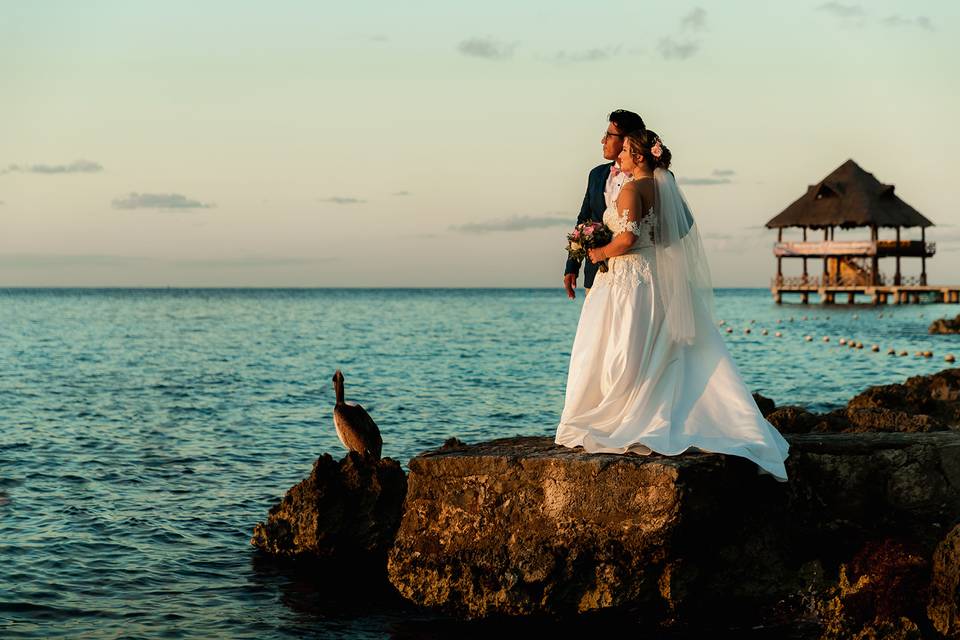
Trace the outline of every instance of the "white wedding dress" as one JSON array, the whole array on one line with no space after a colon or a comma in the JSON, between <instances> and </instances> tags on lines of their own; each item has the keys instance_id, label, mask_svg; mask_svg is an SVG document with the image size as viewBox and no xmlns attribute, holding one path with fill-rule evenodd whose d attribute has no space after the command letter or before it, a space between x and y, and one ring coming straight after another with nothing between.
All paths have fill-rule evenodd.
<instances>
[{"instance_id":1,"label":"white wedding dress","mask_svg":"<svg viewBox=\"0 0 960 640\"><path fill-rule=\"evenodd\" d=\"M615 235L628 229L638 237L628 254L609 259L609 272L598 273L582 308L570 360L564 406L555 442L568 447L582 446L587 452L677 455L689 449L740 456L754 461L761 470L784 482L787 478L784 462L790 446L774 426L764 419L743 381L712 318L708 303L695 294L688 299L689 343L671 337L671 330L667 327L664 296L675 291L656 290L664 278L657 278L656 213L653 207L634 223L619 213L615 203L605 211L603 220ZM682 201L671 175L666 177Z\"/></svg>"}]
</instances>

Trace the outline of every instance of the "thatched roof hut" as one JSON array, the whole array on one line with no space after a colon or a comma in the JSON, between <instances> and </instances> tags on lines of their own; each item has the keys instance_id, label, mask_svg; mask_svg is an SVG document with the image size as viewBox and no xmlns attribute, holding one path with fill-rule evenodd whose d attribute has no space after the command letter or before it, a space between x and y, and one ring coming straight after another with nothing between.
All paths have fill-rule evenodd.
<instances>
[{"instance_id":1,"label":"thatched roof hut","mask_svg":"<svg viewBox=\"0 0 960 640\"><path fill-rule=\"evenodd\" d=\"M815 185L809 186L806 193L765 224L766 228L803 227L816 229L834 227L848 228L857 227L930 227L933 223L896 195L893 185L885 185L851 159L847 161Z\"/></svg>"}]
</instances>

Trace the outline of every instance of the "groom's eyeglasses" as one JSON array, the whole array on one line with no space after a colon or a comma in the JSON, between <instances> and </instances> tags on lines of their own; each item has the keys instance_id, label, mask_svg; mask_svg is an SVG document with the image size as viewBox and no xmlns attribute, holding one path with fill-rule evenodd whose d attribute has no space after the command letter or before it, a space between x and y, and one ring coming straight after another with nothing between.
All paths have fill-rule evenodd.
<instances>
[{"instance_id":1,"label":"groom's eyeglasses","mask_svg":"<svg viewBox=\"0 0 960 640\"><path fill-rule=\"evenodd\" d=\"M623 134L619 134L607 131L604 135L603 138L605 140L609 137L614 137L623 138L627 137Z\"/></svg>"}]
</instances>

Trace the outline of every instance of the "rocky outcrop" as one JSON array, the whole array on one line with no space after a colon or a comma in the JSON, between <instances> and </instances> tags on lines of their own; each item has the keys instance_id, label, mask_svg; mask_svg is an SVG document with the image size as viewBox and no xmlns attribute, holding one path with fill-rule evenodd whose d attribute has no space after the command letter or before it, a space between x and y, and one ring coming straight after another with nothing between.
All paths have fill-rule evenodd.
<instances>
[{"instance_id":1,"label":"rocky outcrop","mask_svg":"<svg viewBox=\"0 0 960 640\"><path fill-rule=\"evenodd\" d=\"M911 586L924 580L925 565L916 565L913 557L928 557L945 527L960 519L960 433L792 434L788 485L758 474L754 463L735 457L694 452L675 457L590 454L555 446L549 438L512 438L471 445L454 443L411 459L406 509L388 564L389 579L402 595L416 603L470 618L498 615L565 614L620 610L657 626L699 619L735 621L801 617L828 608L822 603L837 599L831 614L841 630L865 622L852 612L863 601L863 610L878 612L866 622L886 628L904 618L916 625L930 625L914 617L927 606L924 594ZM841 570L847 572L848 587L835 592ZM866 574L870 589L854 588Z\"/></svg>"},{"instance_id":2,"label":"rocky outcrop","mask_svg":"<svg viewBox=\"0 0 960 640\"><path fill-rule=\"evenodd\" d=\"M831 587L818 605L818 612L824 628L821 640L844 640L848 638L922 638L921 629L914 620L920 620L926 629L924 610L929 584L929 557L919 544L890 539L869 542L857 552L848 564L841 565L837 584Z\"/></svg>"},{"instance_id":3,"label":"rocky outcrop","mask_svg":"<svg viewBox=\"0 0 960 640\"><path fill-rule=\"evenodd\" d=\"M960 638L960 525L956 525L937 547L932 559L932 580L930 586L930 596L927 612L935 629L945 637L955 639Z\"/></svg>"},{"instance_id":4,"label":"rocky outcrop","mask_svg":"<svg viewBox=\"0 0 960 640\"><path fill-rule=\"evenodd\" d=\"M759 407L790 441L789 483L778 483L741 457L692 452L675 457L590 454L553 445L551 438L516 437L469 445L455 440L411 459L408 478L395 460L373 461L353 453L338 462L326 454L317 460L310 476L291 489L255 529L252 544L267 553L256 556L308 558L350 567L362 600L377 583L419 605L462 617L609 615L651 627L693 627L708 619L717 628L814 624L821 639L960 637L960 368L900 383L869 388L839 410L820 415L795 406L776 407L772 400L755 395Z\"/></svg>"},{"instance_id":5,"label":"rocky outcrop","mask_svg":"<svg viewBox=\"0 0 960 640\"><path fill-rule=\"evenodd\" d=\"M845 407L825 414L812 413L800 407L788 406L778 408L766 415L767 419L783 433L858 433L887 431L919 433L949 430L960 430L960 368L943 370L933 375L911 377L905 383L870 387L850 400Z\"/></svg>"},{"instance_id":6,"label":"rocky outcrop","mask_svg":"<svg viewBox=\"0 0 960 640\"><path fill-rule=\"evenodd\" d=\"M957 317L953 319L945 318L936 320L932 322L928 329L929 334L953 334L960 333L960 315L957 315Z\"/></svg>"},{"instance_id":7,"label":"rocky outcrop","mask_svg":"<svg viewBox=\"0 0 960 640\"><path fill-rule=\"evenodd\" d=\"M251 542L255 547L274 556L306 558L329 563L368 567L382 573L387 552L391 545L400 522L406 489L406 477L398 462L389 458L377 460L352 452L338 462L327 453L317 459L309 476L290 489L278 503L270 509L267 520L256 525Z\"/></svg>"}]
</instances>

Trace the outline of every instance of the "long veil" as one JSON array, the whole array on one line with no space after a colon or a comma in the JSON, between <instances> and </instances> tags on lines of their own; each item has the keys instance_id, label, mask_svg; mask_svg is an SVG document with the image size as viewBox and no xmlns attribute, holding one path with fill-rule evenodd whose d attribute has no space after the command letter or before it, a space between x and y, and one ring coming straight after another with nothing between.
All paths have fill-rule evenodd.
<instances>
[{"instance_id":1,"label":"long veil","mask_svg":"<svg viewBox=\"0 0 960 640\"><path fill-rule=\"evenodd\" d=\"M696 334L696 312L698 306L704 310L712 324L714 319L714 307L712 282L699 231L689 206L677 184L674 175L668 170L658 168L653 172L656 189L654 240L656 255L655 283L666 312L665 321L672 340L680 343L693 344Z\"/></svg>"}]
</instances>

